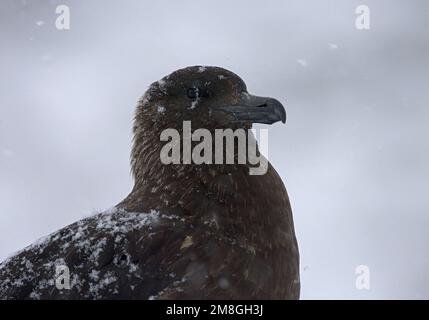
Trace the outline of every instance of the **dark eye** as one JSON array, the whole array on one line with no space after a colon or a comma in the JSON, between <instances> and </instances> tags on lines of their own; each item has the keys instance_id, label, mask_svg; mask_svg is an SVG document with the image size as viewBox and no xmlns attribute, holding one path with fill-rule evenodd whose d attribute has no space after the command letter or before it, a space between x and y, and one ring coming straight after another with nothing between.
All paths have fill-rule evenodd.
<instances>
[{"instance_id":1,"label":"dark eye","mask_svg":"<svg viewBox=\"0 0 429 320\"><path fill-rule=\"evenodd\" d=\"M197 98L198 96L198 89L196 88L191 88L187 89L187 94L188 98L193 99L193 100Z\"/></svg>"}]
</instances>

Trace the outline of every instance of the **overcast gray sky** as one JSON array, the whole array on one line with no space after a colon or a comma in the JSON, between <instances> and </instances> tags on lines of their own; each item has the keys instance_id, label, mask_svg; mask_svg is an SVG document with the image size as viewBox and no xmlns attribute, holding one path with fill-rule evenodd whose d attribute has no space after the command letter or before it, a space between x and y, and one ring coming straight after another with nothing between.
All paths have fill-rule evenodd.
<instances>
[{"instance_id":1,"label":"overcast gray sky","mask_svg":"<svg viewBox=\"0 0 429 320\"><path fill-rule=\"evenodd\" d=\"M287 105L288 124L269 127L269 158L285 182L291 199L301 255L302 298L363 298L429 298L429 202L428 198L429 126L429 2L422 0L378 0L210 1L29 1L1 0L0 9L0 260L44 235L92 213L112 206L125 197L132 187L129 165L132 118L135 104L149 84L174 70L190 65L215 65L229 69L242 77L251 93L275 97ZM69 5L71 12L71 29L63 32L55 28L55 7L60 4ZM370 9L370 30L356 30L356 6L366 4ZM357 290L355 268L365 264L370 270L370 290Z\"/></svg>"}]
</instances>

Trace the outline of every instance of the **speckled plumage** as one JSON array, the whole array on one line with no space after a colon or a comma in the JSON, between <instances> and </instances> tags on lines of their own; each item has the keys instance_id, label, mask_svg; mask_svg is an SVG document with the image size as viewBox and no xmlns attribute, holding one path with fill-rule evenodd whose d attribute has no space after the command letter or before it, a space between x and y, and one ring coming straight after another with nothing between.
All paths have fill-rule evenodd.
<instances>
[{"instance_id":1,"label":"speckled plumage","mask_svg":"<svg viewBox=\"0 0 429 320\"><path fill-rule=\"evenodd\" d=\"M236 104L242 91L247 91L245 84L238 76L224 69L212 67L190 67L177 71L152 85L137 105L131 163L136 185L127 198L110 210L79 221L56 232L20 252L0 265L0 299L250 299L299 299L299 257L291 210L286 190L281 179L270 164L265 175L249 175L248 165L216 165L212 164L192 165L163 165L158 156L163 143L159 141L159 133L166 128L176 128L180 131L183 120L192 120L193 129L200 128L251 128L250 122L231 123L227 115L220 117L211 113L211 106ZM59 290L55 286L55 266L60 264L70 267L71 288ZM198 86L208 92L206 96L191 101L181 92L190 86Z\"/></svg>"}]
</instances>

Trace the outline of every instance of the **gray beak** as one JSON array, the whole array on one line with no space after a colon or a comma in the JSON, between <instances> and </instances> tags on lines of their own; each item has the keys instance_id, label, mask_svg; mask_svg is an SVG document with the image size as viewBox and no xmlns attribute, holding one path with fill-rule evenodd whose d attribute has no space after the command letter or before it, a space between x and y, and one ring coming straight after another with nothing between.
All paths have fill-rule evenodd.
<instances>
[{"instance_id":1,"label":"gray beak","mask_svg":"<svg viewBox=\"0 0 429 320\"><path fill-rule=\"evenodd\" d=\"M232 122L248 122L255 123L272 124L279 121L286 123L286 112L282 104L276 99L264 97L254 96L247 93L243 93L241 99L236 105L224 106L215 108L213 111L219 111L224 112L232 116Z\"/></svg>"}]
</instances>

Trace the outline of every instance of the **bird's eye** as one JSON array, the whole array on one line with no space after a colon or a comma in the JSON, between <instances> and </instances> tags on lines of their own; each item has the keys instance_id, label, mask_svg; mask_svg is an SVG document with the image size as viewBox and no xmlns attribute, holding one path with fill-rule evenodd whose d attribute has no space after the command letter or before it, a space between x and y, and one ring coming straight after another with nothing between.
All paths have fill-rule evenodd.
<instances>
[{"instance_id":1,"label":"bird's eye","mask_svg":"<svg viewBox=\"0 0 429 320\"><path fill-rule=\"evenodd\" d=\"M193 100L197 98L198 96L198 89L196 88L191 88L187 89L187 94L188 98L193 99Z\"/></svg>"}]
</instances>

